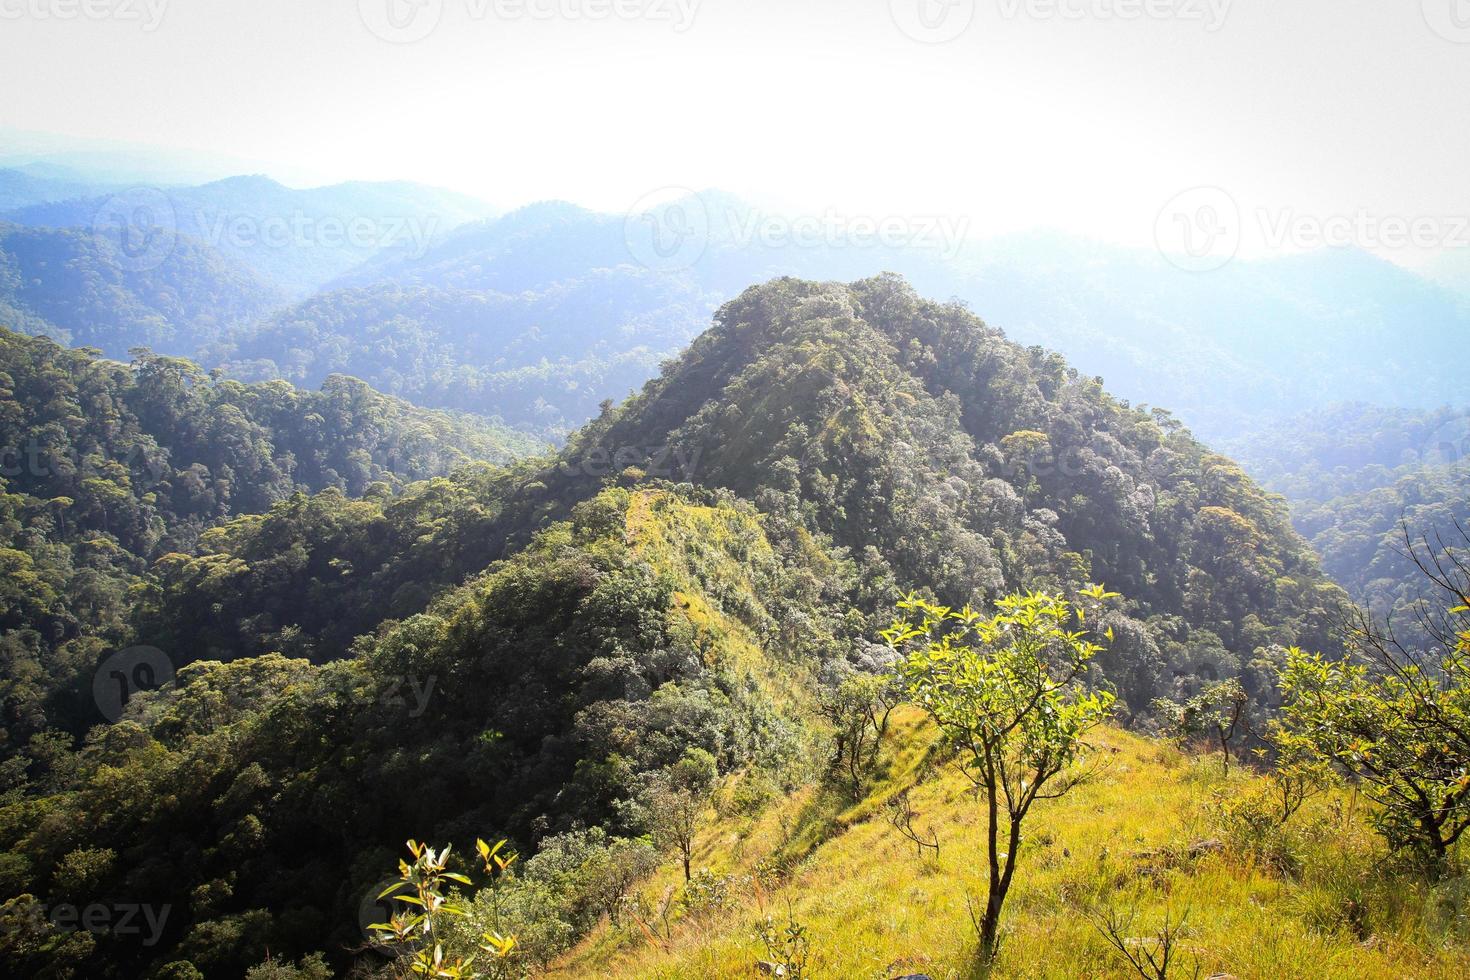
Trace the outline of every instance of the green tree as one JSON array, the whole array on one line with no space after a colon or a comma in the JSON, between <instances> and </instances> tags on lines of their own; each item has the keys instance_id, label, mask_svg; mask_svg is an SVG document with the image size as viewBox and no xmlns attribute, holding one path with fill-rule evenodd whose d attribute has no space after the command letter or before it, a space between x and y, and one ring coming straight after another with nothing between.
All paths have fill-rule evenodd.
<instances>
[{"instance_id":1,"label":"green tree","mask_svg":"<svg viewBox=\"0 0 1470 980\"><path fill-rule=\"evenodd\" d=\"M714 757L704 749L690 748L679 762L653 775L644 795L655 845L663 849L673 849L679 853L686 882L691 880L692 852L697 828L707 808L717 770Z\"/></svg>"},{"instance_id":2,"label":"green tree","mask_svg":"<svg viewBox=\"0 0 1470 980\"><path fill-rule=\"evenodd\" d=\"M1279 741L1284 751L1328 762L1358 782L1379 805L1374 822L1392 848L1416 851L1435 874L1446 872L1450 850L1470 825L1470 566L1463 557L1470 538L1462 529L1457 545L1408 539L1408 554L1423 576L1449 604L1445 614L1421 614L1417 625L1436 642L1428 653L1397 640L1390 625L1376 623L1368 613L1358 613L1349 626L1359 657L1339 662L1292 648L1282 678L1284 701Z\"/></svg>"},{"instance_id":3,"label":"green tree","mask_svg":"<svg viewBox=\"0 0 1470 980\"><path fill-rule=\"evenodd\" d=\"M822 695L821 712L834 726L834 752L831 769L848 784L848 789L854 798L859 796L864 780L876 761L886 732L890 713L896 701L893 676L886 674L872 674L855 671L850 673Z\"/></svg>"},{"instance_id":4,"label":"green tree","mask_svg":"<svg viewBox=\"0 0 1470 980\"><path fill-rule=\"evenodd\" d=\"M1037 800L1063 796L1092 772L1081 764L1086 734L1109 715L1115 698L1110 692L1087 689L1082 680L1088 664L1103 650L1078 629L1088 612L1116 594L1094 587L1081 593L1076 604L1059 595L1034 592L1003 597L990 618L968 607L958 611L911 596L898 604L902 615L882 636L904 655L898 666L912 698L931 714L949 742L959 750L963 772L987 795L988 898L980 925L981 956L988 961L996 952L1001 914L1020 855L1023 822Z\"/></svg>"},{"instance_id":5,"label":"green tree","mask_svg":"<svg viewBox=\"0 0 1470 980\"><path fill-rule=\"evenodd\" d=\"M470 878L448 870L450 847L437 851L410 839L407 845L414 862L399 861L400 880L378 895L407 906L393 915L389 922L370 927L387 937L386 941L411 954L395 960L395 967L402 976L418 975L449 980L477 980L481 978L499 978L508 975L508 962L516 947L516 938L491 931L481 936L475 953L469 956L447 956L443 945L447 917L465 915L465 907L449 890L456 884L469 886ZM488 875L504 874L514 857L500 858L504 840L492 847L481 840L476 844ZM483 952L491 959L491 973L482 973L474 968L474 960Z\"/></svg>"},{"instance_id":6,"label":"green tree","mask_svg":"<svg viewBox=\"0 0 1470 980\"><path fill-rule=\"evenodd\" d=\"M1202 737L1209 737L1217 743L1220 749L1224 773L1228 775L1231 756L1230 744L1239 732L1250 698L1238 679L1228 678L1222 681L1207 684L1198 694L1181 703L1166 699L1156 699L1154 708L1182 742Z\"/></svg>"}]
</instances>

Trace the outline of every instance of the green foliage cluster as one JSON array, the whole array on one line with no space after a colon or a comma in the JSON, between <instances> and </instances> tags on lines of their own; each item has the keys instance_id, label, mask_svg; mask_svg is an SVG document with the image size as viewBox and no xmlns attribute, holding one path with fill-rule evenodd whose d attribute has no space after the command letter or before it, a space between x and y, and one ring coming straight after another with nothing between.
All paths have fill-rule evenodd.
<instances>
[{"instance_id":1,"label":"green foliage cluster","mask_svg":"<svg viewBox=\"0 0 1470 980\"><path fill-rule=\"evenodd\" d=\"M251 386L206 375L189 362L140 352L130 365L102 359L93 351L63 349L51 341L0 330L0 610L3 716L7 753L48 724L77 732L96 719L76 679L93 666L101 649L127 641L132 617L150 615L151 597L174 581L169 574L192 551L210 552L208 529L238 515L260 515L281 503L280 523L290 523L291 508L310 508L303 492L328 491L312 511L314 533L329 534L328 509L353 510L346 497L388 498L396 487L445 475L475 460L504 460L535 445L479 420L415 408L346 377L331 377L319 392L305 392L280 382ZM199 645L200 635L150 634L149 642L165 643L182 664ZM446 490L431 482L419 489L420 515ZM241 616L258 630L271 611L262 603ZM289 566L301 552L269 545L275 564ZM177 612L201 615L209 606Z\"/></svg>"}]
</instances>

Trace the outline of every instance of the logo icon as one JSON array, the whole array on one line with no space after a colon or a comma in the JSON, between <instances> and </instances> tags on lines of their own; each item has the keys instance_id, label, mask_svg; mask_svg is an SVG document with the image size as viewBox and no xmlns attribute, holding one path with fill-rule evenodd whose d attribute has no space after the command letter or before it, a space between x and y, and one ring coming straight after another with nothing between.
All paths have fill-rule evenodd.
<instances>
[{"instance_id":1,"label":"logo icon","mask_svg":"<svg viewBox=\"0 0 1470 980\"><path fill-rule=\"evenodd\" d=\"M1435 934L1458 945L1470 942L1470 876L1460 875L1438 883L1429 889L1425 906L1424 921Z\"/></svg>"},{"instance_id":2,"label":"logo icon","mask_svg":"<svg viewBox=\"0 0 1470 980\"><path fill-rule=\"evenodd\" d=\"M1231 195L1219 187L1198 187L1178 194L1159 211L1155 226L1155 239L1160 252L1170 263L1183 270L1193 272L1206 272L1220 269L1233 260L1241 244L1242 225L1239 207Z\"/></svg>"},{"instance_id":3,"label":"logo icon","mask_svg":"<svg viewBox=\"0 0 1470 980\"><path fill-rule=\"evenodd\" d=\"M358 0L360 18L369 31L382 40L397 44L408 44L424 39L437 28L443 13L443 0Z\"/></svg>"},{"instance_id":4,"label":"logo icon","mask_svg":"<svg viewBox=\"0 0 1470 980\"><path fill-rule=\"evenodd\" d=\"M625 221L625 240L629 253L636 262L652 271L667 272L688 269L697 263L707 248L710 236L710 220L707 207L697 193L685 187L668 187L644 196L629 209Z\"/></svg>"},{"instance_id":5,"label":"logo icon","mask_svg":"<svg viewBox=\"0 0 1470 980\"><path fill-rule=\"evenodd\" d=\"M152 646L134 646L112 653L101 662L94 676L93 683L94 700L101 714L110 722L116 722L121 718L131 698L140 692L159 689L174 679L174 669L171 661L164 652Z\"/></svg>"},{"instance_id":6,"label":"logo icon","mask_svg":"<svg viewBox=\"0 0 1470 980\"><path fill-rule=\"evenodd\" d=\"M890 0L890 13L894 22L902 32L914 40L928 44L944 43L956 39L967 30L974 18L976 10L975 0Z\"/></svg>"},{"instance_id":7,"label":"logo icon","mask_svg":"<svg viewBox=\"0 0 1470 980\"><path fill-rule=\"evenodd\" d=\"M392 877L377 882L364 894L359 904L358 919L361 933L366 942L379 951L391 955L393 940L391 933L372 927L388 924L394 915L405 910L407 906L396 900L396 896L412 894L410 886L400 878Z\"/></svg>"},{"instance_id":8,"label":"logo icon","mask_svg":"<svg viewBox=\"0 0 1470 980\"><path fill-rule=\"evenodd\" d=\"M1437 427L1426 440L1420 451L1420 458L1423 464L1431 466L1439 466L1457 464L1470 458L1470 415L1463 415L1452 419Z\"/></svg>"},{"instance_id":9,"label":"logo icon","mask_svg":"<svg viewBox=\"0 0 1470 980\"><path fill-rule=\"evenodd\" d=\"M113 249L118 266L127 272L145 272L160 267L173 251L178 237L176 212L172 201L162 190L150 187L135 187L112 196L93 214L92 229L95 238L107 241Z\"/></svg>"},{"instance_id":10,"label":"logo icon","mask_svg":"<svg viewBox=\"0 0 1470 980\"><path fill-rule=\"evenodd\" d=\"M1436 34L1453 43L1462 44L1470 44L1470 0L1421 0L1425 21Z\"/></svg>"}]
</instances>

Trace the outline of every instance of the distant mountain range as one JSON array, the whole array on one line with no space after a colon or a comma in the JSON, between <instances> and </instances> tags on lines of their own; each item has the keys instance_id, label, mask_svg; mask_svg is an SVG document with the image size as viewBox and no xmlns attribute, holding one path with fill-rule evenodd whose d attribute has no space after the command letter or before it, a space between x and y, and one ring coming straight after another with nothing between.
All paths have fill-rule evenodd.
<instances>
[{"instance_id":1,"label":"distant mountain range","mask_svg":"<svg viewBox=\"0 0 1470 980\"><path fill-rule=\"evenodd\" d=\"M238 176L195 187L130 187L113 193L35 203L9 211L4 220L32 227L110 227L115 220L130 221L142 210L168 234L202 243L237 261L288 296L302 297L373 256L386 252L422 253L435 238L466 222L494 214L491 206L462 194L405 182L377 183L354 182L309 189L291 189L262 176Z\"/></svg>"},{"instance_id":2,"label":"distant mountain range","mask_svg":"<svg viewBox=\"0 0 1470 980\"><path fill-rule=\"evenodd\" d=\"M238 177L190 188L140 189L25 204L0 217L25 228L81 228L108 239L141 208L178 244L154 273L163 280L135 301L159 322L140 331L133 317L110 323L104 303L61 315L70 297L47 297L56 282L118 280L109 252L66 246L75 256L60 267L41 265L29 252L58 246L11 232L3 242L10 279L3 315L20 329L82 339L116 357L141 341L254 381L278 377L311 386L333 373L356 374L381 389L427 405L497 415L541 436L559 437L651 377L698 332L718 306L750 284L783 275L842 282L894 270L928 295L958 298L1018 342L1055 348L1131 402L1166 405L1206 439L1229 439L1270 428L1286 417L1350 399L1420 409L1463 402L1460 366L1444 354L1470 333L1470 299L1450 287L1358 250L1332 250L1272 260L1239 261L1211 273L1183 272L1161 256L1045 232L970 242L939 219L913 219L884 235L882 219L794 217L763 211L727 194L705 191L630 216L595 213L564 202L542 202L496 218L488 205L452 192L410 184L350 184L296 191L263 177ZM65 184L10 172L18 198L60 193ZM207 325L184 296L221 297Z\"/></svg>"}]
</instances>

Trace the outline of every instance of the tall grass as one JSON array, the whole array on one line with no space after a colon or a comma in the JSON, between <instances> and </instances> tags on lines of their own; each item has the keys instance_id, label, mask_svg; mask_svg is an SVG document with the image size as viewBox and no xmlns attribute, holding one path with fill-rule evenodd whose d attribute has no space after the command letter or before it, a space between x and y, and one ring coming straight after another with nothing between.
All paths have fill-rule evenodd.
<instances>
[{"instance_id":1,"label":"tall grass","mask_svg":"<svg viewBox=\"0 0 1470 980\"><path fill-rule=\"evenodd\" d=\"M789 919L806 930L810 976L843 980L925 973L939 980L973 977L1137 977L1098 926L1109 909L1139 933L1130 940L1148 944L1164 922L1186 916L1170 976L1300 977L1470 977L1470 887L1457 878L1434 886L1388 854L1368 825L1363 802L1338 789L1316 797L1273 835L1243 833L1227 807L1260 790L1264 776L1239 768L1222 777L1218 758L1194 758L1163 744L1109 728L1095 740L1107 766L1102 777L1036 812L1007 910L1002 948L989 969L981 965L966 896L984 893L981 812L968 784L935 757L932 729L915 710L897 711L883 765L857 805L841 791L818 786L778 798L757 812L727 803L700 835L695 864L722 878L734 900L715 913L677 914L667 939L653 944L640 930L601 928L551 969L558 977L749 978L769 955L757 932L765 915ZM921 856L885 817L885 801L907 787L917 828L938 834L941 851ZM672 864L644 887L653 899L678 882Z\"/></svg>"}]
</instances>

